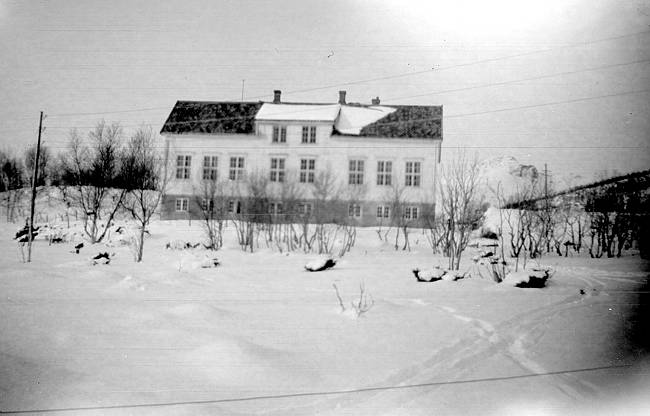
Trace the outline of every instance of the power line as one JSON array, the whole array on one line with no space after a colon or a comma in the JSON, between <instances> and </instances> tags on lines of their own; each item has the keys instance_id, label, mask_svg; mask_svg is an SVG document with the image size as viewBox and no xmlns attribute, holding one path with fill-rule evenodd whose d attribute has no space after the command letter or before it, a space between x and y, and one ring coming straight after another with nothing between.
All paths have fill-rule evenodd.
<instances>
[{"instance_id":1,"label":"power line","mask_svg":"<svg viewBox=\"0 0 650 416\"><path fill-rule=\"evenodd\" d=\"M124 409L162 407L189 405L200 405L245 402L276 399L325 396L387 391L405 390L419 388L491 382L513 380L546 376L570 374L616 369L630 368L633 364L625 364L621 365L615 365L546 372L497 377L492 377L452 381L446 381L401 385L382 386L342 390L321 391L270 395L251 396L234 398L207 400L185 401L155 403L100 406L37 409L21 410L8 410L0 411L0 414L54 413L59 412Z\"/></svg>"},{"instance_id":2,"label":"power line","mask_svg":"<svg viewBox=\"0 0 650 416\"><path fill-rule=\"evenodd\" d=\"M605 69L650 62L650 59L644 59L630 62L613 64L587 68L578 70L543 75L500 82L483 84L467 87L453 89L434 91L414 95L392 98L392 100L399 100L411 98L455 92L498 86L508 85L509 84L537 80L568 75L572 75L584 72L588 72Z\"/></svg>"},{"instance_id":3,"label":"power line","mask_svg":"<svg viewBox=\"0 0 650 416\"><path fill-rule=\"evenodd\" d=\"M361 80L350 81L338 84L290 91L285 92L285 94L303 93L342 86L354 85L362 83L369 82L406 77L427 73L435 72L468 66L481 64L531 55L581 46L622 39L646 34L650 33L650 30L611 37L577 43L554 48L547 48L500 57L481 60L420 71L411 72ZM87 115L110 114L132 112L165 109L169 107L160 107L156 108L151 108L104 112L88 113L71 113L51 114L50 117L58 117L80 115ZM258 99L268 97L268 94L258 96L248 97L248 99Z\"/></svg>"},{"instance_id":4,"label":"power line","mask_svg":"<svg viewBox=\"0 0 650 416\"><path fill-rule=\"evenodd\" d=\"M401 74L391 75L363 80L351 81L339 84L334 84L326 86L308 89L289 91L285 93L287 94L308 92L342 86L354 85L367 82L371 82L405 77L422 74L441 71L474 65L495 62L502 60L510 59L542 53L598 43L646 34L650 33L650 31L637 32L629 34L589 41L582 42L555 48L549 48L515 54L502 57L492 58L476 61L446 66L433 69L419 71Z\"/></svg>"},{"instance_id":5,"label":"power line","mask_svg":"<svg viewBox=\"0 0 650 416\"><path fill-rule=\"evenodd\" d=\"M120 110L112 111L96 112L74 113L67 113L49 114L49 117L59 117L76 116L91 115L114 114L135 112L148 111L158 110L165 109L169 109L169 107L151 107L147 108L143 108L127 110Z\"/></svg>"},{"instance_id":6,"label":"power line","mask_svg":"<svg viewBox=\"0 0 650 416\"><path fill-rule=\"evenodd\" d=\"M647 89L637 90L587 97L566 100L562 100L536 104L526 105L490 110L476 112L445 115L444 119L456 118L487 114L523 109L527 109L548 106L573 103L620 96L645 93L650 92L650 88ZM163 125L173 125L200 124L208 122L221 121L228 121L241 120L251 118L244 116L235 116L231 117L211 118L197 120L171 122L167 122ZM404 124L427 121L431 121L431 118L418 118L412 119L389 122L378 123L378 125L383 126L397 124ZM276 113L279 114L302 113L310 111L318 111L322 109L316 108L311 110L299 110L281 113ZM364 127L360 125L354 127Z\"/></svg>"}]
</instances>

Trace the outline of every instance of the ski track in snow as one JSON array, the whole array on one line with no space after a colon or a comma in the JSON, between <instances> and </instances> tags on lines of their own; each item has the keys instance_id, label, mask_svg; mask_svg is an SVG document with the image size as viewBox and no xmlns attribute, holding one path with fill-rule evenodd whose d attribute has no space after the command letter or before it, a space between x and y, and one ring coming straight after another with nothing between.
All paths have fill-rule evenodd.
<instances>
[{"instance_id":1,"label":"ski track in snow","mask_svg":"<svg viewBox=\"0 0 650 416\"><path fill-rule=\"evenodd\" d=\"M505 355L528 374L541 374L557 370L547 368L532 357L529 348L534 345L546 334L555 318L574 309L583 308L592 303L598 301L597 296L607 293L608 283L627 283L638 284L638 278L648 276L645 272L615 272L601 271L591 268L582 268L581 273L569 273L571 279L576 278L585 284L585 295L573 294L556 301L531 310L500 323L496 326L485 320L469 317L448 306L432 306L435 308L470 326L475 336L461 337L452 344L437 350L426 360L398 371L378 385L404 385L440 381L440 374L453 374L453 379L458 380L470 375L472 364L499 354ZM601 388L575 374L553 375L553 382L549 384L571 400L576 402L601 393ZM402 398L403 403L413 400L413 392L403 391L398 393ZM427 306L432 305L421 299L404 299L417 306ZM366 397L363 403L371 403L378 398L379 394ZM568 268L561 273L573 272L575 268ZM338 405L342 405L342 400L337 400Z\"/></svg>"}]
</instances>

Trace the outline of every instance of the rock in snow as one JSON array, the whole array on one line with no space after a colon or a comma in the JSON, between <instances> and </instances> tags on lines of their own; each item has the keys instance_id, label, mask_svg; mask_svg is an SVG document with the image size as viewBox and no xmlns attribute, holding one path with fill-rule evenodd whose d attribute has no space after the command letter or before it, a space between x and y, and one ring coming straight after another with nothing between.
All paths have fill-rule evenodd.
<instances>
[{"instance_id":1,"label":"rock in snow","mask_svg":"<svg viewBox=\"0 0 650 416\"><path fill-rule=\"evenodd\" d=\"M446 270L438 268L423 270L417 269L413 269L413 273L418 281L425 282L431 282L441 280L446 273Z\"/></svg>"},{"instance_id":2,"label":"rock in snow","mask_svg":"<svg viewBox=\"0 0 650 416\"><path fill-rule=\"evenodd\" d=\"M531 270L522 270L509 273L503 281L503 283L516 287L525 288L544 288L547 280L551 277L551 273L550 269L533 269Z\"/></svg>"},{"instance_id":3,"label":"rock in snow","mask_svg":"<svg viewBox=\"0 0 650 416\"><path fill-rule=\"evenodd\" d=\"M333 267L337 264L335 259L327 257L329 258L324 258L313 260L309 262L304 266L307 271L314 272L322 271Z\"/></svg>"}]
</instances>

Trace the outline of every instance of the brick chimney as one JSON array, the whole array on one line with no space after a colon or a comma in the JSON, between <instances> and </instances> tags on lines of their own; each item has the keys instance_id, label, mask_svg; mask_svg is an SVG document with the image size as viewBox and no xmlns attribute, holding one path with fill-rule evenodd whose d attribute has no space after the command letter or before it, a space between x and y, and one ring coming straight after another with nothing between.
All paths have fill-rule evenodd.
<instances>
[{"instance_id":1,"label":"brick chimney","mask_svg":"<svg viewBox=\"0 0 650 416\"><path fill-rule=\"evenodd\" d=\"M380 104L380 100L378 96L374 98L373 97L371 101L372 105L378 105Z\"/></svg>"},{"instance_id":2,"label":"brick chimney","mask_svg":"<svg viewBox=\"0 0 650 416\"><path fill-rule=\"evenodd\" d=\"M346 92L345 90L341 90L340 92L339 90L339 99L338 103L342 105L345 105L346 103Z\"/></svg>"},{"instance_id":3,"label":"brick chimney","mask_svg":"<svg viewBox=\"0 0 650 416\"><path fill-rule=\"evenodd\" d=\"M274 90L274 96L273 103L276 104L280 104L281 102L281 90Z\"/></svg>"}]
</instances>

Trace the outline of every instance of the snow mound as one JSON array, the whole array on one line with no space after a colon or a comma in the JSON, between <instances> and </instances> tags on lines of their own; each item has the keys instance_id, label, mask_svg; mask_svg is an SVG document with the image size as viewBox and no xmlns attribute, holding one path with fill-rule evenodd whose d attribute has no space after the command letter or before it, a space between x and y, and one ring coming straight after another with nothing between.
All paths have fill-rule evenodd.
<instances>
[{"instance_id":1,"label":"snow mound","mask_svg":"<svg viewBox=\"0 0 650 416\"><path fill-rule=\"evenodd\" d=\"M186 254L181 257L177 265L179 270L186 269L194 270L204 268L214 268L220 265L218 258L214 256L207 253L202 255L198 254Z\"/></svg>"}]
</instances>

